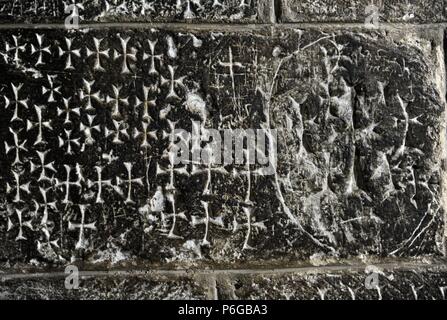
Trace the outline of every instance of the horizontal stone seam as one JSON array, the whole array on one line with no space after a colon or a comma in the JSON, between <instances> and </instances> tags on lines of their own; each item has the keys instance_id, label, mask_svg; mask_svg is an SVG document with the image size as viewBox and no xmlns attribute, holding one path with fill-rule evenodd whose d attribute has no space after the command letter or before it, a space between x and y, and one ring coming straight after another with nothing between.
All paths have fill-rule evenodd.
<instances>
[{"instance_id":1,"label":"horizontal stone seam","mask_svg":"<svg viewBox=\"0 0 447 320\"><path fill-rule=\"evenodd\" d=\"M151 276L175 276L179 277L188 276L201 276L232 275L265 275L300 274L319 274L343 272L360 272L365 271L368 267L372 266L384 271L428 271L432 270L441 271L447 271L447 263L432 264L405 263L401 264L374 264L370 265L364 264L360 265L340 266L331 266L311 267L289 268L261 269L231 269L201 270L197 269L163 270L133 270L129 269L125 270L97 271L79 271L79 277L120 277ZM65 272L42 272L40 273L10 273L0 275L0 281L33 279L52 278L59 278L66 277Z\"/></svg>"},{"instance_id":2,"label":"horizontal stone seam","mask_svg":"<svg viewBox=\"0 0 447 320\"><path fill-rule=\"evenodd\" d=\"M412 24L404 23L382 23L376 28L369 27L363 23L321 22L311 23L307 22L279 23L239 24L200 23L187 23L177 22L173 23L151 22L109 22L105 23L95 23L81 24L78 29L124 28L161 28L172 29L180 28L184 29L209 30L240 31L261 30L269 27L282 28L346 28L372 30L400 29L404 30L409 27L424 29L431 29L436 28L440 30L447 28L447 22L437 23ZM37 23L33 24L21 23L14 23L4 24L0 23L0 29L61 29L74 30L72 29L67 29L63 23Z\"/></svg>"}]
</instances>

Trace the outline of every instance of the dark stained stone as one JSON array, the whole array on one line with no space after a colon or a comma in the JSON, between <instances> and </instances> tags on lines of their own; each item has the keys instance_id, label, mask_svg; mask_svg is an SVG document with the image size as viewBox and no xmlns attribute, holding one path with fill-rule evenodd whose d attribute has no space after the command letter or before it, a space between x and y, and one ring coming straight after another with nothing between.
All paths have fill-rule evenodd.
<instances>
[{"instance_id":1,"label":"dark stained stone","mask_svg":"<svg viewBox=\"0 0 447 320\"><path fill-rule=\"evenodd\" d=\"M431 0L386 0L380 1L358 0L281 0L280 21L287 22L358 22L371 21L368 17L373 19L374 12L378 12L380 22L426 23L432 23L445 21L446 16L445 1ZM375 6L378 10L371 7Z\"/></svg>"},{"instance_id":2,"label":"dark stained stone","mask_svg":"<svg viewBox=\"0 0 447 320\"><path fill-rule=\"evenodd\" d=\"M440 33L416 29L376 31L362 30L284 29L224 32L188 32L175 30L103 28L67 31L60 29L4 29L0 35L0 128L1 132L0 223L0 261L12 267L20 263L42 266L80 260L89 264L128 263L136 261L157 265L246 265L279 262L284 264L318 258L323 260L365 256L402 256L441 255L443 251L444 213L442 179L444 108ZM225 129L262 128L269 134L278 129L277 170L269 174L260 169L273 166L274 151L269 144L269 161L264 165L231 164L223 166L190 162L172 167L166 152L173 149L168 138L175 127L193 131L192 120L198 121L203 128Z\"/></svg>"},{"instance_id":3,"label":"dark stained stone","mask_svg":"<svg viewBox=\"0 0 447 320\"><path fill-rule=\"evenodd\" d=\"M81 22L179 22L183 21L196 22L243 22L270 21L270 6L262 0L221 0L217 1L199 0L81 0L74 1L52 0L24 0L18 1L0 0L0 23L35 22L54 22L63 23L73 12L77 12Z\"/></svg>"}]
</instances>

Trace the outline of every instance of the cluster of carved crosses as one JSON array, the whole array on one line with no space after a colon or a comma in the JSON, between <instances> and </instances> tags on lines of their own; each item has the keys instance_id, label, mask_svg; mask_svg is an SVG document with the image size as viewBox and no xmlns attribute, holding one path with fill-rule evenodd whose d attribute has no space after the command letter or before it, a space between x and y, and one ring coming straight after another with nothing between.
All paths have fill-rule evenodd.
<instances>
[{"instance_id":1,"label":"cluster of carved crosses","mask_svg":"<svg viewBox=\"0 0 447 320\"><path fill-rule=\"evenodd\" d=\"M131 0L103 0L103 6L105 9L102 14L102 16L113 15L132 14L138 16L150 15L159 12L172 12L177 15L181 15L183 19L193 19L197 17L197 15L204 11L206 6L216 12L223 12L229 8L239 8L242 12L245 8L250 7L251 1L249 0L232 0L228 1L222 0L215 0L211 1L201 0L174 0L170 1L148 0L139 1Z\"/></svg>"},{"instance_id":2,"label":"cluster of carved crosses","mask_svg":"<svg viewBox=\"0 0 447 320\"><path fill-rule=\"evenodd\" d=\"M27 0L23 1L11 1L0 6L0 12L8 15L45 14L53 13L52 15L65 14L75 6L79 15L83 18L84 13L88 13L89 5L93 3L103 9L97 18L100 19L103 17L124 15L129 16L140 17L163 14L176 15L180 16L185 19L194 19L207 9L221 13L231 8L236 8L242 12L251 5L251 0L215 0L211 1L201 0L170 0L166 1L156 0L101 0L97 1L85 0L68 0L62 1L63 6L60 5L60 1L52 0ZM59 13L63 9L65 10Z\"/></svg>"},{"instance_id":3,"label":"cluster of carved crosses","mask_svg":"<svg viewBox=\"0 0 447 320\"><path fill-rule=\"evenodd\" d=\"M174 164L172 153L173 144L171 139L177 123L173 111L185 104L185 100L199 100L198 105L203 102L197 94L191 93L186 84L187 76L177 74L178 66L174 63L179 53L175 40L170 35L137 45L131 36L116 34L118 47L109 46L109 41L92 36L83 44L76 38L49 39L43 34L36 33L30 44L18 34L11 35L0 50L0 62L33 77L36 81L12 81L2 92L1 103L10 119L9 137L4 138L4 157L9 164L9 174L5 173L8 201L7 230L16 233L16 240L26 240L26 232L39 231L44 235L38 246L58 247L58 240L52 232L52 215L70 206L75 212L64 227L70 232L78 232L77 249L89 249L88 235L96 231L99 223L92 215L92 206L101 206L110 199L119 199L123 206L134 206L141 212L159 217L160 225L156 230L169 239L184 239L177 231L180 220L194 228L202 226L205 230L200 245L210 245L210 225L237 233L242 229L246 232L243 249L248 249L252 230L265 228L262 222L256 222L253 212L254 205L251 198L251 176L250 165L242 167L240 173L230 173L246 179L247 187L245 201L240 211L246 219L245 224L235 220L225 223L218 213L211 212L210 200L213 193L213 175L231 175L223 166L206 165L195 163L179 165ZM187 215L179 209L176 203L178 195L178 176L192 177L206 176L203 188L203 199L200 203L202 212ZM97 79L111 72L129 80L136 94L131 94L125 84L104 82L100 85ZM64 86L71 75L75 73L86 64L90 70L76 87L67 91ZM233 69L243 67L234 61L231 47L225 54L229 62L220 62L220 66L230 69L233 78ZM123 159L115 153L130 144L138 146L138 151L130 158ZM99 155L91 162L77 161L86 153ZM156 161L155 174L150 174L148 159ZM200 47L202 40L188 34L195 47ZM57 63L64 72L52 72L49 65ZM203 112L198 130L206 126L206 112ZM136 69L137 61L148 65L144 71ZM136 164L144 162L143 170ZM165 147L155 154L160 145ZM151 180L160 178L160 183ZM158 103L163 99L163 107ZM64 164L64 159L72 159ZM140 198L145 198L143 205Z\"/></svg>"}]
</instances>

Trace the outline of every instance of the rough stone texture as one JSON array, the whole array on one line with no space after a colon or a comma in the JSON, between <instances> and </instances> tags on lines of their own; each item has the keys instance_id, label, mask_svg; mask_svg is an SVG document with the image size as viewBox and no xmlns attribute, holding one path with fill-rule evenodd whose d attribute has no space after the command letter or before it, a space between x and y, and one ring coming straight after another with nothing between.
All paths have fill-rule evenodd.
<instances>
[{"instance_id":1,"label":"rough stone texture","mask_svg":"<svg viewBox=\"0 0 447 320\"><path fill-rule=\"evenodd\" d=\"M391 270L371 268L357 271L337 270L299 272L299 271L282 272L236 273L206 273L183 275L157 275L135 276L130 274L81 276L78 290L67 290L64 285L65 281L62 274L50 277L40 276L31 278L23 275L13 278L4 277L0 282L0 299L79 299L83 300L108 299L133 300L138 299L175 299L179 300L200 299L241 300L388 300L392 299L407 300L445 300L447 287L447 274L443 268L417 268L413 270ZM364 286L372 271L377 273L377 281L374 285Z\"/></svg>"},{"instance_id":2,"label":"rough stone texture","mask_svg":"<svg viewBox=\"0 0 447 320\"><path fill-rule=\"evenodd\" d=\"M0 300L49 300L58 300L62 299L67 300L179 300L195 300L208 298L206 289L203 284L203 280L192 277L183 276L179 277L161 276L91 276L81 277L79 283L79 289L73 290L67 290L65 286L65 276L58 276L47 278L13 279L0 282Z\"/></svg>"},{"instance_id":3,"label":"rough stone texture","mask_svg":"<svg viewBox=\"0 0 447 320\"><path fill-rule=\"evenodd\" d=\"M67 32L59 30L4 30L1 41L5 44L0 68L2 75L2 163L1 260L10 262L59 263L79 259L93 263L113 263L137 260L156 264L213 263L219 264L306 260L311 257L344 258L361 255L399 256L440 255L443 247L443 213L441 186L441 149L443 102L436 81L440 44L438 37L417 32L396 32L289 30L271 32L182 33L165 30L104 29ZM174 126L192 132L191 120L201 121L202 128L261 128L278 130L278 161L276 174L265 175L259 165L178 165L173 171L165 153L172 149L169 138Z\"/></svg>"},{"instance_id":4,"label":"rough stone texture","mask_svg":"<svg viewBox=\"0 0 447 320\"><path fill-rule=\"evenodd\" d=\"M267 4L268 0L222 0L218 1L198 0L84 0L80 1L46 0L24 0L18 1L0 0L0 23L35 22L63 22L75 11L71 5L75 4L80 18L80 22L118 22L122 21L133 22L176 22L180 21L201 22L244 22L269 21L271 9Z\"/></svg>"},{"instance_id":5,"label":"rough stone texture","mask_svg":"<svg viewBox=\"0 0 447 320\"><path fill-rule=\"evenodd\" d=\"M222 299L274 300L388 300L392 299L401 300L444 300L447 287L447 281L445 271L435 271L412 270L410 271L388 271L380 272L378 277L379 285L368 290L365 284L365 279L370 274L363 272L327 272L323 274L311 273L305 275L292 273L285 275L274 275L236 276L222 281Z\"/></svg>"},{"instance_id":6,"label":"rough stone texture","mask_svg":"<svg viewBox=\"0 0 447 320\"><path fill-rule=\"evenodd\" d=\"M386 22L421 23L432 23L445 21L446 6L444 1L430 0L385 0L381 1L359 0L282 0L281 9L281 21L286 22L360 22L369 21L369 23L377 11L379 15L379 21ZM372 6L376 7L378 11L373 9Z\"/></svg>"},{"instance_id":7,"label":"rough stone texture","mask_svg":"<svg viewBox=\"0 0 447 320\"><path fill-rule=\"evenodd\" d=\"M381 10L383 23L378 30L343 23L362 22L367 1L263 1L259 0L181 1L76 1L88 26L73 30L64 29L64 9L71 1L0 1L0 173L0 297L4 298L235 299L309 299L444 298L445 273L446 155L445 74L444 29L432 24L443 20L443 2L420 1L404 6L402 1L386 1ZM243 129L257 129L263 136L254 150L246 140L230 163L205 163L191 157L216 145L215 138L198 140L194 133L207 134L213 128L220 138ZM389 265L381 275L381 289L367 290L364 281L367 274L354 264L368 262ZM65 291L61 269L72 262L84 272L80 291ZM189 161L173 165L173 155L180 144ZM321 22L343 22L321 26L314 24L292 25L279 22ZM424 265L402 268L403 260ZM393 26L393 22L409 22L413 25ZM97 270L122 270L118 274ZM180 136L177 129L188 132Z\"/></svg>"}]
</instances>

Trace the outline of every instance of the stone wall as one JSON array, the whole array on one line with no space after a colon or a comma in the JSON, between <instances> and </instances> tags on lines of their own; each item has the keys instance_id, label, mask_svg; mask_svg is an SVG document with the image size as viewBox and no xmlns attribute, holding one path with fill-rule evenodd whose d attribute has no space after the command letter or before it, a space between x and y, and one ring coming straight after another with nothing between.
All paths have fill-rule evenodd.
<instances>
[{"instance_id":1,"label":"stone wall","mask_svg":"<svg viewBox=\"0 0 447 320\"><path fill-rule=\"evenodd\" d=\"M128 299L444 299L447 286L445 258L446 208L445 26L447 2L431 0L346 1L342 0L0 0L0 241L0 298ZM251 154L250 139L240 145L242 156L238 161L237 144L228 162L193 160L195 152L207 156L218 139L206 137L210 129L223 134L262 133L264 139ZM79 289L67 288L65 267L79 269ZM188 153L188 162L175 163L172 155ZM174 148L180 144L188 149L182 152Z\"/></svg>"}]
</instances>

